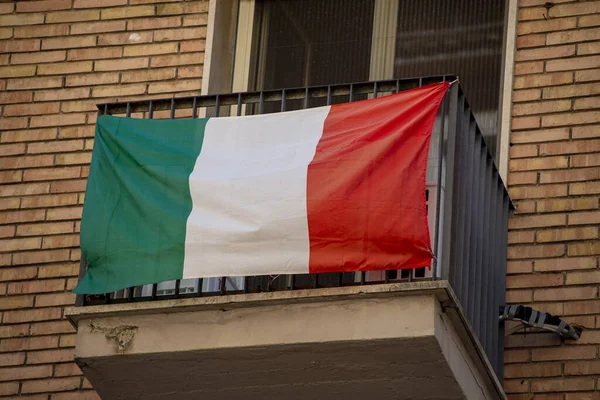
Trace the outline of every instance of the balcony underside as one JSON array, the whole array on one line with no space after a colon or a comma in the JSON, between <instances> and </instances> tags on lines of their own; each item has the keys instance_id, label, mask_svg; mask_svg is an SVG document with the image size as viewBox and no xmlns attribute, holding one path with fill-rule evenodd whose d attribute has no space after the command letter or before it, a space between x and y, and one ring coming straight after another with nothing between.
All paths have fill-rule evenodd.
<instances>
[{"instance_id":1,"label":"balcony underside","mask_svg":"<svg viewBox=\"0 0 600 400\"><path fill-rule=\"evenodd\" d=\"M490 367L473 337L446 282L438 281L253 294L75 308L69 311L69 317L78 327L76 359L85 374L103 399L167 399L303 399L312 398L335 399L459 399L501 399L503 393Z\"/></svg>"}]
</instances>

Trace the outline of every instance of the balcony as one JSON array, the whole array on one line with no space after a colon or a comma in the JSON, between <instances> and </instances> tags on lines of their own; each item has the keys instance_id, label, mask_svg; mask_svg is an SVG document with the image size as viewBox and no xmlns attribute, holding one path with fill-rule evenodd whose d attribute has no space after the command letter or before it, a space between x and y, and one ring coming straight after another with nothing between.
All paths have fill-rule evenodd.
<instances>
[{"instance_id":1,"label":"balcony","mask_svg":"<svg viewBox=\"0 0 600 400\"><path fill-rule=\"evenodd\" d=\"M504 303L508 214L512 204L459 84L453 84L447 94L436 119L428 163L427 188L429 222L435 258L430 268L410 270L223 278L161 282L97 296L78 297L78 306L68 310L67 316L78 329L76 361L103 399L150 398L199 398L204 396L216 399L315 398L342 399L377 398L503 398L502 381L504 328L498 317L500 308ZM362 100L445 80L453 81L454 77L430 77L318 87L107 104L98 106L101 113L142 118L170 118L254 114Z\"/></svg>"}]
</instances>

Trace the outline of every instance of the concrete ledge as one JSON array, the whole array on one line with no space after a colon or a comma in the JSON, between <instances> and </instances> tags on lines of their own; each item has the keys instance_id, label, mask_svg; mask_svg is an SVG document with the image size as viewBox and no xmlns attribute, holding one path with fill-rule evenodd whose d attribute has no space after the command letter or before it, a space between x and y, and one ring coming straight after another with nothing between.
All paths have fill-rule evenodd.
<instances>
[{"instance_id":1,"label":"concrete ledge","mask_svg":"<svg viewBox=\"0 0 600 400\"><path fill-rule=\"evenodd\" d=\"M282 304L293 302L337 301L343 297L354 297L359 296L363 298L374 296L393 296L427 294L436 293L442 302L448 299L446 292L449 283L443 279L436 281L427 281L369 285L299 290L293 290L257 293L239 294L180 299L150 301L67 308L64 314L75 327L81 319L160 313L187 312L214 309L230 309L238 307L248 307L272 304Z\"/></svg>"},{"instance_id":2,"label":"concrete ledge","mask_svg":"<svg viewBox=\"0 0 600 400\"><path fill-rule=\"evenodd\" d=\"M416 282L192 298L69 308L66 315L78 329L76 360L103 399L149 398L210 396L215 399L260 398L303 398L354 399L371 392L378 398L432 398L505 399L503 391L447 280ZM218 391L209 384L219 374L239 377L243 382L222 383Z\"/></svg>"}]
</instances>

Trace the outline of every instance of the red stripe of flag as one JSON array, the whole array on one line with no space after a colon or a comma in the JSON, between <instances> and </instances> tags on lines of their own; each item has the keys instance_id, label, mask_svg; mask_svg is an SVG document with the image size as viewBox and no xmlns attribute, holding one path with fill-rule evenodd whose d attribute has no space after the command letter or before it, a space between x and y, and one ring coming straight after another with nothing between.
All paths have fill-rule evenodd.
<instances>
[{"instance_id":1,"label":"red stripe of flag","mask_svg":"<svg viewBox=\"0 0 600 400\"><path fill-rule=\"evenodd\" d=\"M432 256L426 209L426 172L429 146L436 113L448 88L449 83L441 83L371 100L332 106L324 125L323 135L317 147L315 156L308 168L307 197L308 225L310 244L309 269L310 273L415 268L430 265Z\"/></svg>"}]
</instances>

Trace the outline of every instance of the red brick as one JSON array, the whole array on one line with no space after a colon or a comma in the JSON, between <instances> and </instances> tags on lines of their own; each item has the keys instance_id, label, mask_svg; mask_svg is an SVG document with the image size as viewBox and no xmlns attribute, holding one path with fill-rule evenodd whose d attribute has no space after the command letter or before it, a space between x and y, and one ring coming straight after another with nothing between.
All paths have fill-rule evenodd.
<instances>
[{"instance_id":1,"label":"red brick","mask_svg":"<svg viewBox=\"0 0 600 400\"><path fill-rule=\"evenodd\" d=\"M89 164L91 160L91 152L82 152L78 153L58 154L56 156L56 165L66 165L85 164Z\"/></svg>"},{"instance_id":2,"label":"red brick","mask_svg":"<svg viewBox=\"0 0 600 400\"><path fill-rule=\"evenodd\" d=\"M508 242L509 244L528 243L533 243L535 240L535 232L533 231L516 231L512 232L508 232Z\"/></svg>"},{"instance_id":3,"label":"red brick","mask_svg":"<svg viewBox=\"0 0 600 400\"><path fill-rule=\"evenodd\" d=\"M513 95L512 99L514 103L520 102L529 101L539 100L541 97L541 90L539 89L529 89L525 90L517 90L513 91Z\"/></svg>"},{"instance_id":4,"label":"red brick","mask_svg":"<svg viewBox=\"0 0 600 400\"><path fill-rule=\"evenodd\" d=\"M98 45L106 45L110 46L115 45L131 44L148 43L153 41L153 32L149 31L145 32L140 32L132 33L128 32L124 33L110 34L100 35L98 38ZM119 22L125 22L123 21L116 21Z\"/></svg>"},{"instance_id":5,"label":"red brick","mask_svg":"<svg viewBox=\"0 0 600 400\"><path fill-rule=\"evenodd\" d=\"M21 393L40 393L44 392L65 391L78 389L80 384L80 378L76 377L69 378L56 378L43 380L27 381L23 382L21 388Z\"/></svg>"},{"instance_id":6,"label":"red brick","mask_svg":"<svg viewBox=\"0 0 600 400\"><path fill-rule=\"evenodd\" d=\"M77 204L77 196L73 194L63 194L59 195L35 196L23 198L21 206L23 208L55 207L60 206Z\"/></svg>"},{"instance_id":7,"label":"red brick","mask_svg":"<svg viewBox=\"0 0 600 400\"><path fill-rule=\"evenodd\" d=\"M32 65L33 66L14 66L0 67L0 78L5 78L26 77L35 75L36 67Z\"/></svg>"},{"instance_id":8,"label":"red brick","mask_svg":"<svg viewBox=\"0 0 600 400\"><path fill-rule=\"evenodd\" d=\"M576 46L572 45L565 45L561 46L545 47L537 49L529 49L517 50L515 60L518 61L541 60L557 58L567 57L575 55Z\"/></svg>"},{"instance_id":9,"label":"red brick","mask_svg":"<svg viewBox=\"0 0 600 400\"><path fill-rule=\"evenodd\" d=\"M67 11L51 12L46 14L46 18L45 22L48 23L74 22L83 21L98 20L100 16L100 10L79 10L75 11L71 11Z\"/></svg>"},{"instance_id":10,"label":"red brick","mask_svg":"<svg viewBox=\"0 0 600 400\"><path fill-rule=\"evenodd\" d=\"M507 273L511 274L522 273L528 273L532 272L532 268L533 262L529 260L527 261L511 261L507 262Z\"/></svg>"},{"instance_id":11,"label":"red brick","mask_svg":"<svg viewBox=\"0 0 600 400\"><path fill-rule=\"evenodd\" d=\"M96 47L98 48L84 49L74 49L68 51L67 60L97 60L106 59L117 58L121 57L123 51L122 47ZM119 60L119 64L120 63L127 60Z\"/></svg>"},{"instance_id":12,"label":"red brick","mask_svg":"<svg viewBox=\"0 0 600 400\"><path fill-rule=\"evenodd\" d=\"M62 167L60 168L46 168L40 169L28 170L24 172L24 181L42 181L58 179L70 179L79 177L81 172L79 167ZM50 191L52 192L52 188Z\"/></svg>"},{"instance_id":13,"label":"red brick","mask_svg":"<svg viewBox=\"0 0 600 400\"><path fill-rule=\"evenodd\" d=\"M0 118L0 130L6 130L26 128L27 126L28 118L26 117L19 118L21 117L17 118Z\"/></svg>"},{"instance_id":14,"label":"red brick","mask_svg":"<svg viewBox=\"0 0 600 400\"><path fill-rule=\"evenodd\" d=\"M0 196L11 196L28 195L48 193L49 191L48 183L44 182L45 183L32 183L9 185L5 185L2 192Z\"/></svg>"},{"instance_id":15,"label":"red brick","mask_svg":"<svg viewBox=\"0 0 600 400\"><path fill-rule=\"evenodd\" d=\"M589 70L575 71L575 81L578 82L582 82L595 81L600 80L600 70L598 69L591 69Z\"/></svg>"},{"instance_id":16,"label":"red brick","mask_svg":"<svg viewBox=\"0 0 600 400\"><path fill-rule=\"evenodd\" d=\"M4 107L4 116L30 115L51 114L59 112L60 107L60 103L39 103L35 104L31 103L32 104L24 104L8 105Z\"/></svg>"},{"instance_id":17,"label":"red brick","mask_svg":"<svg viewBox=\"0 0 600 400\"><path fill-rule=\"evenodd\" d=\"M550 155L569 154L588 153L600 151L600 140L595 140L580 140L564 142L546 143L540 145L540 155Z\"/></svg>"},{"instance_id":18,"label":"red brick","mask_svg":"<svg viewBox=\"0 0 600 400\"><path fill-rule=\"evenodd\" d=\"M503 387L506 393L524 393L529 392L530 382L529 380L519 379L514 380L504 380Z\"/></svg>"},{"instance_id":19,"label":"red brick","mask_svg":"<svg viewBox=\"0 0 600 400\"><path fill-rule=\"evenodd\" d=\"M201 88L201 80L179 80L171 82L164 82L150 83L148 87L148 94L159 93L165 93L177 91L199 91Z\"/></svg>"},{"instance_id":20,"label":"red brick","mask_svg":"<svg viewBox=\"0 0 600 400\"><path fill-rule=\"evenodd\" d=\"M208 18L207 14L197 14L195 15L185 15L183 18L183 26L194 26L207 25L208 21Z\"/></svg>"},{"instance_id":21,"label":"red brick","mask_svg":"<svg viewBox=\"0 0 600 400\"><path fill-rule=\"evenodd\" d=\"M537 172L511 172L508 177L508 184L511 186L517 185L536 184L537 182Z\"/></svg>"},{"instance_id":22,"label":"red brick","mask_svg":"<svg viewBox=\"0 0 600 400\"><path fill-rule=\"evenodd\" d=\"M35 117L31 117L30 126L33 127L62 126L67 125L75 125L84 124L86 121L86 114L80 114L71 113L67 114L62 114L48 115Z\"/></svg>"},{"instance_id":23,"label":"red brick","mask_svg":"<svg viewBox=\"0 0 600 400\"><path fill-rule=\"evenodd\" d=\"M574 167L581 167L600 166L600 152L595 154L591 154L577 155L571 157L571 165Z\"/></svg>"},{"instance_id":24,"label":"red brick","mask_svg":"<svg viewBox=\"0 0 600 400\"><path fill-rule=\"evenodd\" d=\"M517 378L540 377L561 376L561 363L545 363L543 364L514 364L508 365L504 368L505 374L504 373L505 378Z\"/></svg>"},{"instance_id":25,"label":"red brick","mask_svg":"<svg viewBox=\"0 0 600 400\"><path fill-rule=\"evenodd\" d=\"M181 26L181 19L180 15L175 17L149 18L143 18L135 19L128 21L127 29L131 31L144 30L156 30L166 28L170 28L177 27Z\"/></svg>"},{"instance_id":26,"label":"red brick","mask_svg":"<svg viewBox=\"0 0 600 400\"><path fill-rule=\"evenodd\" d=\"M15 8L15 4L11 2L12 3L0 3L0 14L9 14L13 12Z\"/></svg>"},{"instance_id":27,"label":"red brick","mask_svg":"<svg viewBox=\"0 0 600 400\"><path fill-rule=\"evenodd\" d=\"M43 51L31 53L12 54L11 59L11 64L36 64L44 62L53 62L64 61L66 58L66 53L63 49L58 51Z\"/></svg>"},{"instance_id":28,"label":"red brick","mask_svg":"<svg viewBox=\"0 0 600 400\"><path fill-rule=\"evenodd\" d=\"M30 296L11 296L7 297L3 296L0 299L0 310L14 310L24 308L29 308L33 307L33 298ZM19 350L19 348L11 349L3 349L3 344L7 340L3 340L0 344L0 351L14 351Z\"/></svg>"},{"instance_id":29,"label":"red brick","mask_svg":"<svg viewBox=\"0 0 600 400\"><path fill-rule=\"evenodd\" d=\"M82 207L67 207L63 208L48 209L47 213L47 220L61 220L80 219L81 217Z\"/></svg>"},{"instance_id":30,"label":"red brick","mask_svg":"<svg viewBox=\"0 0 600 400\"><path fill-rule=\"evenodd\" d=\"M132 57L154 55L161 54L176 53L179 45L178 43L159 43L155 44L147 44L131 46L124 47L124 57Z\"/></svg>"},{"instance_id":31,"label":"red brick","mask_svg":"<svg viewBox=\"0 0 600 400\"><path fill-rule=\"evenodd\" d=\"M65 261L69 259L69 249L51 250L33 251L18 253L13 253L13 265L25 265L47 263Z\"/></svg>"},{"instance_id":32,"label":"red brick","mask_svg":"<svg viewBox=\"0 0 600 400\"><path fill-rule=\"evenodd\" d=\"M75 331L71 324L66 320L60 320L62 321L45 322L31 323L31 335L46 335L55 334L70 333L74 333Z\"/></svg>"},{"instance_id":33,"label":"red brick","mask_svg":"<svg viewBox=\"0 0 600 400\"><path fill-rule=\"evenodd\" d=\"M103 60L95 62L94 69L96 71L117 71L133 69L137 69L146 68L148 65L148 57L143 57L141 58L134 58L119 60L119 62L115 62L114 60ZM113 96L115 95L108 94L108 96Z\"/></svg>"},{"instance_id":34,"label":"red brick","mask_svg":"<svg viewBox=\"0 0 600 400\"><path fill-rule=\"evenodd\" d=\"M587 181L596 180L600 179L600 168L579 168L577 169L573 169L558 171L545 171L540 173L540 184L550 183L569 182Z\"/></svg>"},{"instance_id":35,"label":"red brick","mask_svg":"<svg viewBox=\"0 0 600 400\"><path fill-rule=\"evenodd\" d=\"M25 281L19 282L15 282L9 283L8 290L8 294L25 294L36 293L53 292L60 291L64 290L65 286L65 281L62 279L49 279L47 280Z\"/></svg>"},{"instance_id":36,"label":"red brick","mask_svg":"<svg viewBox=\"0 0 600 400\"><path fill-rule=\"evenodd\" d=\"M10 104L15 103L28 102L32 100L33 94L32 92L28 92L22 91L24 92L3 92L5 93L0 92L0 104Z\"/></svg>"},{"instance_id":37,"label":"red brick","mask_svg":"<svg viewBox=\"0 0 600 400\"><path fill-rule=\"evenodd\" d=\"M75 48L88 47L92 47L96 45L96 36L78 36L74 37L65 37L45 39L42 40L42 50L62 49Z\"/></svg>"},{"instance_id":38,"label":"red brick","mask_svg":"<svg viewBox=\"0 0 600 400\"><path fill-rule=\"evenodd\" d=\"M542 34L531 34L524 36L520 36L516 38L516 45L517 49L544 46L546 42L546 35Z\"/></svg>"},{"instance_id":39,"label":"red brick","mask_svg":"<svg viewBox=\"0 0 600 400\"><path fill-rule=\"evenodd\" d=\"M573 213L568 215L568 221L569 225L597 224L600 223L600 210L595 212L587 212Z\"/></svg>"},{"instance_id":40,"label":"red brick","mask_svg":"<svg viewBox=\"0 0 600 400\"><path fill-rule=\"evenodd\" d=\"M59 138L64 139L80 138L89 137L94 137L94 126L79 126L77 127L69 127L61 128L59 132Z\"/></svg>"},{"instance_id":41,"label":"red brick","mask_svg":"<svg viewBox=\"0 0 600 400\"><path fill-rule=\"evenodd\" d=\"M36 25L36 26L14 27L14 34L15 38L30 38L53 37L67 35L69 31L69 26L66 24L62 25L48 25L42 26ZM12 59L10 63L15 63Z\"/></svg>"},{"instance_id":42,"label":"red brick","mask_svg":"<svg viewBox=\"0 0 600 400\"><path fill-rule=\"evenodd\" d=\"M102 10L102 19L121 19L138 17L145 16L151 16L155 15L155 10L154 6L130 6L126 7L122 7L105 9Z\"/></svg>"},{"instance_id":43,"label":"red brick","mask_svg":"<svg viewBox=\"0 0 600 400\"><path fill-rule=\"evenodd\" d=\"M25 152L25 145L23 144L8 144L6 145L0 145L0 156L7 156L11 155L24 154Z\"/></svg>"},{"instance_id":44,"label":"red brick","mask_svg":"<svg viewBox=\"0 0 600 400\"><path fill-rule=\"evenodd\" d=\"M593 390L595 383L593 378L562 378L558 379L536 380L532 382L531 390L538 392L561 392L570 391Z\"/></svg>"},{"instance_id":45,"label":"red brick","mask_svg":"<svg viewBox=\"0 0 600 400\"><path fill-rule=\"evenodd\" d=\"M67 62L63 63L43 64L38 66L37 75L58 75L73 74L92 71L93 63L90 61L82 61L78 62Z\"/></svg>"},{"instance_id":46,"label":"red brick","mask_svg":"<svg viewBox=\"0 0 600 400\"><path fill-rule=\"evenodd\" d=\"M12 14L8 15L0 15L0 26L14 26L33 25L42 24L44 21L44 14Z\"/></svg>"},{"instance_id":47,"label":"red brick","mask_svg":"<svg viewBox=\"0 0 600 400\"><path fill-rule=\"evenodd\" d=\"M565 346L563 347L545 348L532 350L532 361L538 361L563 360L592 359L596 357L596 346Z\"/></svg>"},{"instance_id":48,"label":"red brick","mask_svg":"<svg viewBox=\"0 0 600 400\"><path fill-rule=\"evenodd\" d=\"M575 315L596 314L600 314L600 301L586 300L588 301L567 302L564 306L564 315Z\"/></svg>"},{"instance_id":49,"label":"red brick","mask_svg":"<svg viewBox=\"0 0 600 400\"><path fill-rule=\"evenodd\" d=\"M583 97L593 95L600 93L600 83L588 83L584 84L580 84L566 85L551 87L544 88L542 94L544 99L566 98Z\"/></svg>"},{"instance_id":50,"label":"red brick","mask_svg":"<svg viewBox=\"0 0 600 400\"><path fill-rule=\"evenodd\" d=\"M590 56L588 57L578 57L575 59L556 60L546 61L546 71L556 71L579 70L600 67L600 56Z\"/></svg>"},{"instance_id":51,"label":"red brick","mask_svg":"<svg viewBox=\"0 0 600 400\"><path fill-rule=\"evenodd\" d=\"M541 125L540 121L541 121L539 116L526 116L522 117L512 117L512 129L517 130L528 129L532 129L539 128ZM513 151L512 147L510 151Z\"/></svg>"},{"instance_id":52,"label":"red brick","mask_svg":"<svg viewBox=\"0 0 600 400\"><path fill-rule=\"evenodd\" d=\"M550 17L560 17L578 15L586 14L599 13L600 11L600 2L596 1L589 1L582 3L572 3L561 5L557 5L551 8L548 12Z\"/></svg>"},{"instance_id":53,"label":"red brick","mask_svg":"<svg viewBox=\"0 0 600 400\"><path fill-rule=\"evenodd\" d=\"M152 57L151 62L151 67L162 67L182 65L197 64L203 63L203 55L199 54L176 54L178 55L156 56Z\"/></svg>"},{"instance_id":54,"label":"red brick","mask_svg":"<svg viewBox=\"0 0 600 400\"><path fill-rule=\"evenodd\" d=\"M0 53L8 53L31 52L40 50L40 39L25 39L23 40L8 40L0 41ZM0 21L2 18L0 15ZM1 22L0 26L2 26Z\"/></svg>"},{"instance_id":55,"label":"red brick","mask_svg":"<svg viewBox=\"0 0 600 400\"><path fill-rule=\"evenodd\" d=\"M75 263L71 263L65 264L52 265L39 268L38 274L39 278L64 277L73 277L78 275L79 271L79 264Z\"/></svg>"},{"instance_id":56,"label":"red brick","mask_svg":"<svg viewBox=\"0 0 600 400\"><path fill-rule=\"evenodd\" d=\"M140 94L144 94L146 90L146 86L145 82L140 84L118 85L109 86L95 87L92 90L92 97L124 96Z\"/></svg>"},{"instance_id":57,"label":"red brick","mask_svg":"<svg viewBox=\"0 0 600 400\"><path fill-rule=\"evenodd\" d=\"M548 274L522 275L515 275L507 276L507 283L506 281L507 288L523 288L546 287L561 286L563 282L563 275L558 273L552 274L546 273Z\"/></svg>"},{"instance_id":58,"label":"red brick","mask_svg":"<svg viewBox=\"0 0 600 400\"><path fill-rule=\"evenodd\" d=\"M173 68L164 68L156 69L157 68L147 70L139 71L123 72L121 75L121 83L142 82L160 80L166 80L175 78L176 74L176 70Z\"/></svg>"},{"instance_id":59,"label":"red brick","mask_svg":"<svg viewBox=\"0 0 600 400\"><path fill-rule=\"evenodd\" d=\"M526 158L511 160L509 164L509 171L523 171L544 170L551 169L568 168L569 164L569 158L565 156L557 156L553 157L546 157ZM540 182L543 183L550 183L548 182Z\"/></svg>"},{"instance_id":60,"label":"red brick","mask_svg":"<svg viewBox=\"0 0 600 400\"><path fill-rule=\"evenodd\" d=\"M168 41L191 40L206 37L206 30L205 26L200 28L189 28L169 29L157 30L154 34L154 41ZM205 42L202 39L201 42Z\"/></svg>"},{"instance_id":61,"label":"red brick","mask_svg":"<svg viewBox=\"0 0 600 400\"><path fill-rule=\"evenodd\" d=\"M600 109L600 97L587 97L589 98L584 98L576 99L573 105L573 109L576 110L584 110L597 108Z\"/></svg>"},{"instance_id":62,"label":"red brick","mask_svg":"<svg viewBox=\"0 0 600 400\"><path fill-rule=\"evenodd\" d=\"M600 361L587 361L583 362L579 362L567 363L565 365L565 375L593 375L600 374ZM584 335L585 335L589 332L585 332Z\"/></svg>"},{"instance_id":63,"label":"red brick","mask_svg":"<svg viewBox=\"0 0 600 400\"><path fill-rule=\"evenodd\" d=\"M17 2L16 9L17 12L30 12L49 11L71 9L71 0L47 0L45 1L21 1Z\"/></svg>"},{"instance_id":64,"label":"red brick","mask_svg":"<svg viewBox=\"0 0 600 400\"><path fill-rule=\"evenodd\" d=\"M201 66L193 66L189 67L181 67L177 69L177 77L181 79L190 78L202 78L203 74L203 67Z\"/></svg>"},{"instance_id":65,"label":"red brick","mask_svg":"<svg viewBox=\"0 0 600 400\"><path fill-rule=\"evenodd\" d=\"M19 323L37 321L43 321L47 320L60 319L62 314L62 308L41 308L39 309L8 311L4 312L3 323L9 324L10 323ZM28 364L34 364L36 363L31 361L28 354Z\"/></svg>"},{"instance_id":66,"label":"red brick","mask_svg":"<svg viewBox=\"0 0 600 400\"><path fill-rule=\"evenodd\" d=\"M98 8L99 4L98 4L97 0L75 0L73 6L75 9L80 8ZM104 0L101 4L102 7L110 7L122 5L127 5L128 0Z\"/></svg>"},{"instance_id":67,"label":"red brick","mask_svg":"<svg viewBox=\"0 0 600 400\"><path fill-rule=\"evenodd\" d=\"M63 306L66 305L75 305L75 294L71 293L51 293L53 294L41 295L37 295L35 298L35 307ZM65 347L64 345L60 347Z\"/></svg>"},{"instance_id":68,"label":"red brick","mask_svg":"<svg viewBox=\"0 0 600 400\"><path fill-rule=\"evenodd\" d=\"M15 211L0 213L0 223L12 223L34 221L44 220L45 210L28 210L26 211Z\"/></svg>"},{"instance_id":69,"label":"red brick","mask_svg":"<svg viewBox=\"0 0 600 400\"><path fill-rule=\"evenodd\" d=\"M54 236L44 237L42 243L42 248L55 248L74 247L79 246L79 235L60 235Z\"/></svg>"},{"instance_id":70,"label":"red brick","mask_svg":"<svg viewBox=\"0 0 600 400\"><path fill-rule=\"evenodd\" d=\"M596 258L590 257L571 257L565 258L556 259L558 258L543 260L535 260L534 265L534 270L543 272L548 271L563 271L567 270L590 269L595 269L597 266L597 262Z\"/></svg>"},{"instance_id":71,"label":"red brick","mask_svg":"<svg viewBox=\"0 0 600 400\"><path fill-rule=\"evenodd\" d=\"M572 243L568 245L568 256L580 256L595 255L600 254L600 242L594 242L592 243Z\"/></svg>"},{"instance_id":72,"label":"red brick","mask_svg":"<svg viewBox=\"0 0 600 400\"><path fill-rule=\"evenodd\" d=\"M69 362L73 360L74 354L73 349L62 349L58 350L50 350L31 352L27 352L27 364L41 364L63 362ZM42 310L52 310L47 308Z\"/></svg>"},{"instance_id":73,"label":"red brick","mask_svg":"<svg viewBox=\"0 0 600 400\"><path fill-rule=\"evenodd\" d=\"M44 91L36 91L34 95L34 102L45 101L49 101L64 100L73 99L88 98L90 93L90 88L72 88L70 89L63 89Z\"/></svg>"},{"instance_id":74,"label":"red brick","mask_svg":"<svg viewBox=\"0 0 600 400\"><path fill-rule=\"evenodd\" d=\"M190 2L186 3L178 2L179 3L167 4L157 4L157 15L165 15L186 14L199 13L208 11L208 3L204 2L196 2L192 3Z\"/></svg>"},{"instance_id":75,"label":"red brick","mask_svg":"<svg viewBox=\"0 0 600 400\"><path fill-rule=\"evenodd\" d=\"M7 366L22 365L25 361L25 353L13 353L9 354L3 354L0 358L0 366Z\"/></svg>"},{"instance_id":76,"label":"red brick","mask_svg":"<svg viewBox=\"0 0 600 400\"><path fill-rule=\"evenodd\" d=\"M36 350L54 348L58 347L59 342L58 337L54 336L42 336L40 337L14 338L12 339L4 339L0 341L0 351L7 352L13 351L32 350Z\"/></svg>"},{"instance_id":77,"label":"red brick","mask_svg":"<svg viewBox=\"0 0 600 400\"><path fill-rule=\"evenodd\" d=\"M508 290L506 293L506 302L509 304L519 304L528 303L532 301L533 297L533 290Z\"/></svg>"},{"instance_id":78,"label":"red brick","mask_svg":"<svg viewBox=\"0 0 600 400\"><path fill-rule=\"evenodd\" d=\"M52 366L48 365L46 366L28 366L22 367L4 368L0 370L0 381L23 380L48 377L52 375Z\"/></svg>"},{"instance_id":79,"label":"red brick","mask_svg":"<svg viewBox=\"0 0 600 400\"><path fill-rule=\"evenodd\" d=\"M4 383L0 384L0 396L6 396L16 394L19 392L19 383L17 382L6 382L8 383Z\"/></svg>"},{"instance_id":80,"label":"red brick","mask_svg":"<svg viewBox=\"0 0 600 400\"><path fill-rule=\"evenodd\" d=\"M530 88L559 85L571 83L573 82L573 72L559 72L555 73L542 73L533 75L519 76L514 79L514 88L517 89Z\"/></svg>"},{"instance_id":81,"label":"red brick","mask_svg":"<svg viewBox=\"0 0 600 400\"><path fill-rule=\"evenodd\" d=\"M554 301L577 300L588 299L597 297L598 291L596 287L580 287L576 288L562 288L548 289L536 290L534 293L534 301Z\"/></svg>"}]
</instances>

